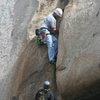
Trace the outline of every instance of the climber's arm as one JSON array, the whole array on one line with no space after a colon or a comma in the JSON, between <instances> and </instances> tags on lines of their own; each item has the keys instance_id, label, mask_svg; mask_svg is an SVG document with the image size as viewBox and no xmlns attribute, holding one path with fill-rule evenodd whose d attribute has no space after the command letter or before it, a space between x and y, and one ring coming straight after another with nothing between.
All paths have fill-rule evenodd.
<instances>
[{"instance_id":1,"label":"climber's arm","mask_svg":"<svg viewBox=\"0 0 100 100\"><path fill-rule=\"evenodd\" d=\"M55 28L51 28L51 32L55 34L59 34L59 30L58 30Z\"/></svg>"}]
</instances>

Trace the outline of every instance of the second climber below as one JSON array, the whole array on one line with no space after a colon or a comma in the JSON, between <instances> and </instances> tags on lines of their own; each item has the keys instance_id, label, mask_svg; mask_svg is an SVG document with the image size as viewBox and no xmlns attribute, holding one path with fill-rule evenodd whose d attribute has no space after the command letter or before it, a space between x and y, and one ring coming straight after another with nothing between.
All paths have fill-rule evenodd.
<instances>
[{"instance_id":1,"label":"second climber below","mask_svg":"<svg viewBox=\"0 0 100 100\"><path fill-rule=\"evenodd\" d=\"M63 13L62 9L60 8L56 8L55 10L44 19L40 27L40 33L42 37L42 40L45 41L46 45L47 44L48 51L48 55L49 61L52 65L53 64L55 63L58 50L58 41L56 37L55 38L54 34L58 33L57 26L56 24L59 18L62 17Z\"/></svg>"}]
</instances>

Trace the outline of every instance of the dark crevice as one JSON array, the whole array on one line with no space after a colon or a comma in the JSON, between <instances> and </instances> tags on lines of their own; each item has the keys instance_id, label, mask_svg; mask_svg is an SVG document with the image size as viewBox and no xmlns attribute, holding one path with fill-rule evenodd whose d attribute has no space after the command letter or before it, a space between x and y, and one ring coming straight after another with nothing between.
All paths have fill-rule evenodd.
<instances>
[{"instance_id":1,"label":"dark crevice","mask_svg":"<svg viewBox=\"0 0 100 100\"><path fill-rule=\"evenodd\" d=\"M64 9L66 5L67 6L68 5L69 1L70 0L59 0L57 6L58 7Z\"/></svg>"},{"instance_id":2,"label":"dark crevice","mask_svg":"<svg viewBox=\"0 0 100 100\"><path fill-rule=\"evenodd\" d=\"M96 17L98 17L100 13L99 10L96 15Z\"/></svg>"},{"instance_id":3,"label":"dark crevice","mask_svg":"<svg viewBox=\"0 0 100 100\"><path fill-rule=\"evenodd\" d=\"M57 88L56 77L56 64L54 67L54 81L53 79L54 83L54 87L56 91L56 96L57 94Z\"/></svg>"},{"instance_id":4,"label":"dark crevice","mask_svg":"<svg viewBox=\"0 0 100 100\"><path fill-rule=\"evenodd\" d=\"M57 88L57 84L56 79L57 81L56 76L56 69L57 71L56 66L55 64L54 71L54 78L55 82L54 80L55 85L56 93L57 100L59 99L62 100L61 94L59 92ZM57 4L57 8L61 8L63 11L64 12L65 7L69 4L69 0L59 0ZM59 19L57 23L57 28L59 31L61 21L62 21L63 17ZM58 38L60 37L58 36L57 36ZM64 70L63 68L62 70ZM58 49L59 49L59 48L58 47Z\"/></svg>"}]
</instances>

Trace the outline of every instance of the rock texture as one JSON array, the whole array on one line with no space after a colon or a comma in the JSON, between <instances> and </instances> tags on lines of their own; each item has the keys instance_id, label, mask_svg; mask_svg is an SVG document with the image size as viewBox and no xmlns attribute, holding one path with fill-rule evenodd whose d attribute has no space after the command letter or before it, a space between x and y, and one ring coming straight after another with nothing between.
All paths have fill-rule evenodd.
<instances>
[{"instance_id":1,"label":"rock texture","mask_svg":"<svg viewBox=\"0 0 100 100\"><path fill-rule=\"evenodd\" d=\"M64 100L99 100L100 98L100 97L96 97L100 95L100 14L99 16L100 10L100 1L98 0L72 0L65 9L62 23L60 28L59 45L59 49L57 63L57 74L56 72L57 80L57 85L62 96Z\"/></svg>"},{"instance_id":2,"label":"rock texture","mask_svg":"<svg viewBox=\"0 0 100 100\"><path fill-rule=\"evenodd\" d=\"M0 100L33 100L36 92L42 85L42 81L48 80L51 82L53 91L58 95L57 88L58 88L61 95L63 99L59 98L58 100L100 100L100 56L100 1L98 0L38 0L38 2L35 0L4 0L1 2L0 0ZM35 42L35 38L28 43L28 39L32 39L34 36L34 32L35 28L38 28L43 18L53 10L56 6L63 8L66 6L64 13L63 19L60 26L59 42L59 46L57 62L56 66L50 65L48 61L47 54L47 46L38 46ZM33 17L30 25L29 25L32 15ZM57 87L55 86L57 81ZM28 33L26 32L28 28Z\"/></svg>"},{"instance_id":3,"label":"rock texture","mask_svg":"<svg viewBox=\"0 0 100 100\"><path fill-rule=\"evenodd\" d=\"M11 99L16 98L14 99L23 100L34 100L35 95L39 88L43 87L42 86L43 81L48 80L51 82L53 90L53 91L56 95L56 84L55 69L56 67L49 64L47 53L47 48L44 46L38 46L35 42L33 38L35 36L34 32L36 28L38 28L41 23L41 22L45 16L51 12L56 6L57 4L57 0L39 0L39 6L32 19L32 21L28 29L29 34L29 38L33 40L31 41L27 44L26 48L20 56L17 62L16 61L15 69L15 73L13 77L13 82L12 80L13 86L11 87L15 87L12 90L11 95Z\"/></svg>"},{"instance_id":4,"label":"rock texture","mask_svg":"<svg viewBox=\"0 0 100 100\"><path fill-rule=\"evenodd\" d=\"M14 80L13 84L12 97L15 96L17 96L15 97L19 99L17 100L34 100L35 95L38 90L38 89L42 88L43 85L42 85L45 80L49 80L51 82L52 88L54 91L55 93L56 87L56 79L55 68L57 68L53 65L49 64L48 59L47 52L47 48L44 44L44 46L38 46L34 41L34 40L30 42L20 57L19 61L18 59L17 68L16 66L17 70L16 73L14 77L16 77L16 80Z\"/></svg>"},{"instance_id":5,"label":"rock texture","mask_svg":"<svg viewBox=\"0 0 100 100\"><path fill-rule=\"evenodd\" d=\"M17 58L18 58L20 53L21 53L23 48L26 44L27 40L27 28L31 18L35 11L37 7L38 3L36 0L4 0L0 0L0 100L8 100L8 94L10 97L10 91L11 85L12 75L14 71L14 63L15 63Z\"/></svg>"}]
</instances>

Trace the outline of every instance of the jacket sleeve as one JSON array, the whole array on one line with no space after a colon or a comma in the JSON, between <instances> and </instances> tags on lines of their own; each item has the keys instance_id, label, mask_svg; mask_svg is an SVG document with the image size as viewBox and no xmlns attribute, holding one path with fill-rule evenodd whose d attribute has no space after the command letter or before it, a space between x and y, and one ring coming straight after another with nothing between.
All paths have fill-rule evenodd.
<instances>
[{"instance_id":1,"label":"jacket sleeve","mask_svg":"<svg viewBox=\"0 0 100 100\"><path fill-rule=\"evenodd\" d=\"M49 100L56 100L54 95L51 91L51 97L50 95L51 99Z\"/></svg>"}]
</instances>

